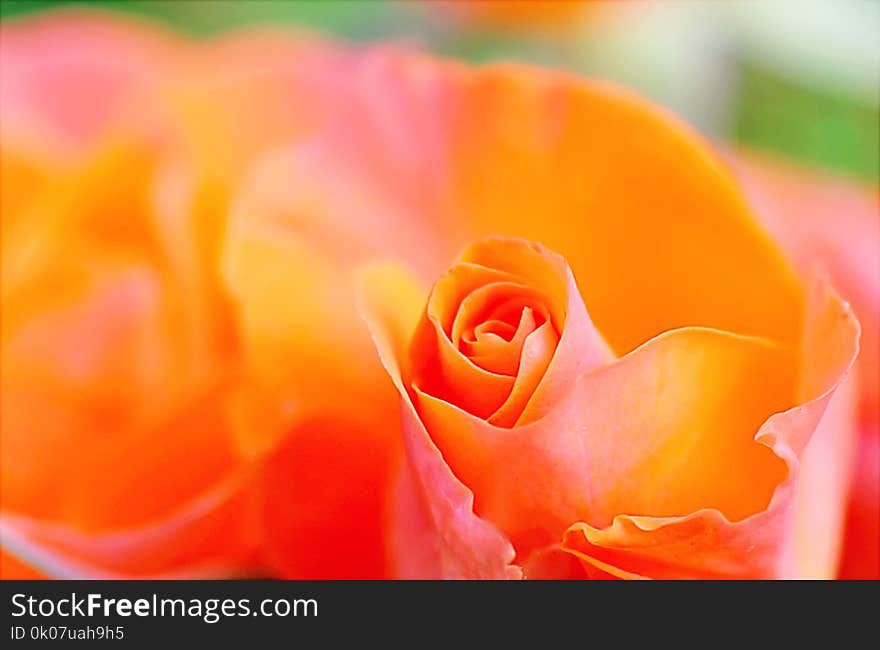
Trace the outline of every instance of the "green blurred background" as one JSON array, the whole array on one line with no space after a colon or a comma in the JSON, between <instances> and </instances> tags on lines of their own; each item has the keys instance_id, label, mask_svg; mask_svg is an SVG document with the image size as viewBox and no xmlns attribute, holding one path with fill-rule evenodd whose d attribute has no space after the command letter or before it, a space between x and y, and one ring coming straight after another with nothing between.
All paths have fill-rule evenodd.
<instances>
[{"instance_id":1,"label":"green blurred background","mask_svg":"<svg viewBox=\"0 0 880 650\"><path fill-rule=\"evenodd\" d=\"M4 0L1 5L3 21L64 6L79 5L143 15L198 37L237 27L259 24L293 24L357 41L402 40L440 54L475 61L517 59L618 81L670 108L716 141L739 143L877 185L880 174L880 2L873 0L647 0L643 2L581 2L571 11L558 12L547 2L545 14L531 22L475 20L463 2L368 0L175 0L131 1Z\"/></svg>"}]
</instances>

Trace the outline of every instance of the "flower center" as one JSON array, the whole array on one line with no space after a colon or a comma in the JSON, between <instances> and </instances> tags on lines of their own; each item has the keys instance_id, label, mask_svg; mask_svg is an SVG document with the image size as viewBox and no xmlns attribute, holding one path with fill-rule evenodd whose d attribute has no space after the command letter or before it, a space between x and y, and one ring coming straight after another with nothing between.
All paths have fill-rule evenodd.
<instances>
[{"instance_id":1,"label":"flower center","mask_svg":"<svg viewBox=\"0 0 880 650\"><path fill-rule=\"evenodd\" d=\"M553 327L542 297L539 292L516 283L498 282L479 287L462 300L452 326L451 339L458 350L476 365L490 372L515 377L518 373L523 348L528 337L540 327Z\"/></svg>"},{"instance_id":2,"label":"flower center","mask_svg":"<svg viewBox=\"0 0 880 650\"><path fill-rule=\"evenodd\" d=\"M559 282L557 270L537 263L532 267L494 268L495 263L503 260L492 260L493 266L466 260L458 261L438 280L430 293L424 319L410 345L412 389L449 403L494 425L505 428L513 427L531 399L555 355L567 317L565 285ZM525 253L533 257L536 253L530 247Z\"/></svg>"}]
</instances>

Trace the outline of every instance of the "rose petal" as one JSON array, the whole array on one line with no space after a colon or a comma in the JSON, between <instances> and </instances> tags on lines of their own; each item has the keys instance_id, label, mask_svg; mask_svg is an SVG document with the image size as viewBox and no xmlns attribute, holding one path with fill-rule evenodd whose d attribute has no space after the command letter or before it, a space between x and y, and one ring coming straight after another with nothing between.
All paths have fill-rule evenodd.
<instances>
[{"instance_id":1,"label":"rose petal","mask_svg":"<svg viewBox=\"0 0 880 650\"><path fill-rule=\"evenodd\" d=\"M165 342L169 324L153 279L141 270L114 272L108 269L102 282L95 282L74 305L57 308L47 317L32 320L4 339L3 372L2 452L4 509L76 520L82 527L118 526L145 516L152 516L214 480L215 472L227 471L233 461L222 437L222 415L211 392L201 396L183 383L168 382L166 371L173 360ZM201 459L197 469L167 462L177 453L187 454L197 450ZM127 508L118 509L119 493L127 494ZM160 447L151 442L156 436L168 436ZM147 395L154 395L149 406L143 401ZM147 484L144 477L157 476Z\"/></svg>"},{"instance_id":2,"label":"rose petal","mask_svg":"<svg viewBox=\"0 0 880 650\"><path fill-rule=\"evenodd\" d=\"M262 550L269 565L286 577L383 577L385 563L383 520L393 464L402 451L397 396L387 381L367 331L354 306L353 271L356 264L371 257L405 249L424 259L432 257L430 241L422 235L422 225L390 206L353 169L326 166L322 144L305 141L298 146L273 151L260 161L235 198L222 259L223 279L235 302L243 350L242 361L248 388L234 406L237 444L245 457L268 457L259 509L266 540Z\"/></svg>"},{"instance_id":3,"label":"rose petal","mask_svg":"<svg viewBox=\"0 0 880 650\"><path fill-rule=\"evenodd\" d=\"M74 527L6 513L0 515L0 530L5 548L49 577L66 579L173 578L215 578L246 574L255 564L250 556L255 540L247 538L245 524L241 475L218 484L194 501L182 504L179 510L161 521L113 533L87 533Z\"/></svg>"},{"instance_id":4,"label":"rose petal","mask_svg":"<svg viewBox=\"0 0 880 650\"><path fill-rule=\"evenodd\" d=\"M19 559L14 555L0 547L0 579L5 580L36 580L47 579L47 576Z\"/></svg>"},{"instance_id":5,"label":"rose petal","mask_svg":"<svg viewBox=\"0 0 880 650\"><path fill-rule=\"evenodd\" d=\"M488 418L487 422L500 427L513 427L522 416L524 405L528 404L544 378L558 348L559 337L548 321L531 333L525 340L521 351L516 379L510 394L502 406Z\"/></svg>"},{"instance_id":6,"label":"rose petal","mask_svg":"<svg viewBox=\"0 0 880 650\"><path fill-rule=\"evenodd\" d=\"M255 482L257 506L255 528L260 558L269 575L289 579L387 579L385 526L390 478L400 443L389 436L401 437L397 427L388 425L392 414L378 422L366 420L354 405L345 405L336 413L321 413L297 420L289 433L261 463ZM339 402L344 403L346 398L340 395Z\"/></svg>"},{"instance_id":7,"label":"rose petal","mask_svg":"<svg viewBox=\"0 0 880 650\"><path fill-rule=\"evenodd\" d=\"M474 338L473 342L465 340L461 345L462 352L478 365L491 371L516 377L519 367L524 341L537 329L533 310L529 307L523 307L519 322L515 329L507 323L496 320L484 321L474 329ZM546 357L549 361L558 340L554 340L550 352ZM544 322L542 328L548 323ZM546 329L550 329L549 324Z\"/></svg>"},{"instance_id":8,"label":"rose petal","mask_svg":"<svg viewBox=\"0 0 880 650\"><path fill-rule=\"evenodd\" d=\"M475 291L484 285L504 282L509 283L521 282L522 278L514 274L474 263L460 261L451 266L436 282L440 290L433 291L429 297L426 309L427 314L451 340L456 338L453 332L454 322L463 302Z\"/></svg>"},{"instance_id":9,"label":"rose petal","mask_svg":"<svg viewBox=\"0 0 880 650\"><path fill-rule=\"evenodd\" d=\"M880 270L880 197L876 187L863 186L840 178L818 174L744 151L730 152L730 159L762 222L803 275L808 278L818 268L829 275L833 284L847 301L851 302L862 327L863 333L859 363L863 419L878 420L880 394Z\"/></svg>"},{"instance_id":10,"label":"rose petal","mask_svg":"<svg viewBox=\"0 0 880 650\"><path fill-rule=\"evenodd\" d=\"M155 262L164 252L156 240L150 218L149 181L156 166L153 149L121 145L107 148L76 173L52 179L28 211L28 220L15 235L18 246L4 264L3 293L3 385L4 393L2 453L4 509L73 522L84 529L116 528L175 506L215 480L230 467L231 459L222 428L212 428L222 417L213 401L219 384L228 378L217 364L223 344L181 298L174 280L156 270ZM142 472L161 460L150 443L145 451L138 448L152 437L179 427L183 430L172 435L165 454L210 443L197 470L164 470L146 498ZM130 494L130 508L120 510L115 500L114 488ZM200 345L187 347L197 327ZM116 454L132 454L129 463L119 463ZM111 470L94 471L104 462ZM122 208L128 219L118 219ZM104 482L96 492L95 480Z\"/></svg>"},{"instance_id":11,"label":"rose petal","mask_svg":"<svg viewBox=\"0 0 880 650\"><path fill-rule=\"evenodd\" d=\"M444 269L443 261L470 240L499 233L538 241L565 255L588 302L589 314L614 351L622 355L663 330L696 324L795 344L800 332L803 295L791 270L749 213L736 184L699 136L651 105L610 85L513 65L495 65L476 68L388 48L362 51L334 69L333 82L308 87L324 111L313 127L331 159L356 170L386 200L433 229L438 256L431 266L412 261L420 276L433 281Z\"/></svg>"},{"instance_id":12,"label":"rose petal","mask_svg":"<svg viewBox=\"0 0 880 650\"><path fill-rule=\"evenodd\" d=\"M708 505L725 508L731 516L742 518L764 508L784 474L784 465L770 450L754 443L751 435L768 413L786 408L794 398L793 365L786 352L767 343L710 330L682 330L660 338L612 366L583 375L570 399L543 419L513 430L496 429L478 418L416 390L421 417L452 471L474 491L478 512L506 530L524 557L529 550L549 543L573 521L589 516L596 522L620 512L688 513ZM685 441L701 462L686 466L679 453ZM634 367L646 372L646 389L633 392ZM645 395L664 395L665 416L643 399ZM750 387L758 376L767 385L761 401L755 401ZM743 495L739 476L749 475L750 495ZM384 289L387 303L405 298L392 296L393 286ZM649 385L662 377L663 394ZM657 432L656 438L644 437L646 427ZM616 408L615 418L605 419L608 408ZM615 435L606 435L611 421L615 423ZM619 401L629 392L637 401ZM715 434L699 436L709 425ZM424 426L417 419L408 426ZM617 376L624 382L614 389ZM665 443L669 452L658 454ZM415 476L425 480L418 468ZM593 398L583 399L583 390Z\"/></svg>"},{"instance_id":13,"label":"rose petal","mask_svg":"<svg viewBox=\"0 0 880 650\"><path fill-rule=\"evenodd\" d=\"M809 383L800 387L800 405L774 415L763 424L755 437L756 441L770 448L787 466L787 475L777 487L767 508L738 521L733 521L715 509L703 509L682 517L647 517L622 514L615 517L612 525L600 529L585 523L574 524L565 534L562 547L591 564L598 563L605 570L612 568L622 576L640 575L661 578L770 578L785 575L782 540L791 528L791 506L798 473L799 458L821 420L831 398L851 367L858 351L858 324L848 306L824 283L817 283L811 297L802 352L804 362L811 366Z\"/></svg>"},{"instance_id":14,"label":"rose petal","mask_svg":"<svg viewBox=\"0 0 880 650\"><path fill-rule=\"evenodd\" d=\"M373 266L361 270L359 277L359 298L360 310L369 327L383 362L401 396L406 454L413 471L406 479L402 489L412 488L414 492L403 492L410 499L405 520L396 522L396 526L421 527L427 531L420 539L431 542L431 550L420 549L418 562L408 564L410 572L414 566L419 566L421 577L450 578L521 578L521 570L510 564L514 554L513 548L494 526L473 514L473 496L470 490L453 475L419 419L401 378L409 373L406 350L420 315L420 305L424 304L425 292L408 276L393 266ZM417 533L411 532L406 536L412 539Z\"/></svg>"},{"instance_id":15,"label":"rose petal","mask_svg":"<svg viewBox=\"0 0 880 650\"><path fill-rule=\"evenodd\" d=\"M534 327L534 314L538 316L542 322L555 320L550 317L547 306L547 297L539 291L518 283L510 282L497 282L483 285L471 292L461 303L452 325L452 341L460 350L462 346L462 336L468 328L472 328L488 320L499 320L516 327L521 326L523 309L528 309L533 322L531 328L522 333L523 339Z\"/></svg>"},{"instance_id":16,"label":"rose petal","mask_svg":"<svg viewBox=\"0 0 880 650\"><path fill-rule=\"evenodd\" d=\"M614 357L587 314L571 273L563 259L542 246L510 238L492 237L469 244L452 267L436 284L428 303L427 314L430 318L422 320L417 327L410 352L414 360L412 379L414 388L449 402L479 417L510 426L536 419L569 390L571 377L608 362ZM457 312L466 307L467 295L490 297L504 287L503 298L513 291L536 304L546 301L544 307L551 316L550 328L540 331L523 350L527 356L522 375L512 382L508 376L488 373L464 356L444 334L443 318L458 318ZM560 329L562 333L557 343L553 340ZM530 287L526 290L516 288L519 284ZM500 281L505 277L513 278L511 282Z\"/></svg>"},{"instance_id":17,"label":"rose petal","mask_svg":"<svg viewBox=\"0 0 880 650\"><path fill-rule=\"evenodd\" d=\"M843 542L846 511L844 505L852 483L852 460L857 442L858 430L856 425L857 407L856 374L851 372L835 390L828 403L824 413L799 461L797 480L793 496L791 530L783 547L778 574L786 578L831 579L836 577Z\"/></svg>"},{"instance_id":18,"label":"rose petal","mask_svg":"<svg viewBox=\"0 0 880 650\"><path fill-rule=\"evenodd\" d=\"M618 513L683 514L708 506L723 508L733 517L741 518L765 507L776 484L783 478L783 466L769 450L753 443L752 437L767 414L789 407L793 399L793 362L785 351L766 343L710 330L679 330L660 336L614 364L581 376L568 396L543 418L512 430L498 429L436 398L417 392L417 403L425 425L453 471L475 494L477 511L501 527L510 536L519 552L550 543L574 521L585 520L601 525ZM758 378L766 386L757 400L751 388Z\"/></svg>"},{"instance_id":19,"label":"rose petal","mask_svg":"<svg viewBox=\"0 0 880 650\"><path fill-rule=\"evenodd\" d=\"M859 391L861 437L853 470L841 455L849 448L842 430L827 451L804 462L817 465L811 473L819 482L808 491L823 493L825 504L835 494L838 500L835 508L838 513L845 489L837 483L829 484L828 477L851 471L853 475L842 571L847 578L870 578L880 576L880 535L878 531L878 513L880 509L877 450L880 445L880 414L878 379L880 375L880 250L876 243L880 238L880 218L877 188L859 184L847 179L804 169L748 151L728 151L732 164L756 208L759 217L795 265L806 275L818 267L827 272L843 297L850 301L862 327L861 349L856 368ZM830 458L838 459L837 466L831 467Z\"/></svg>"},{"instance_id":20,"label":"rose petal","mask_svg":"<svg viewBox=\"0 0 880 650\"><path fill-rule=\"evenodd\" d=\"M874 432L861 435L856 454L857 464L855 471L856 480L852 488L852 495L847 512L845 545L840 570L840 577L846 579L880 579L880 554L878 550L880 535L880 510L877 506L880 501L880 481L877 480L880 475L880 437Z\"/></svg>"},{"instance_id":21,"label":"rose petal","mask_svg":"<svg viewBox=\"0 0 880 650\"><path fill-rule=\"evenodd\" d=\"M794 343L798 336L802 299L795 278L765 234L758 228L730 177L695 134L637 98L605 85L535 72L523 66L495 66L472 72L449 67L449 83L457 92L454 114L449 118L452 209L446 209L466 224L465 238L497 232L538 241L560 253L571 265L593 320L615 352L623 354L662 331L683 326L698 325Z\"/></svg>"},{"instance_id":22,"label":"rose petal","mask_svg":"<svg viewBox=\"0 0 880 650\"><path fill-rule=\"evenodd\" d=\"M481 367L463 355L442 331L435 320L423 319L413 337L410 354L418 363L413 375L414 383L433 393L446 395L464 408L480 417L488 417L506 400L514 383L514 378L508 375L490 371Z\"/></svg>"},{"instance_id":23,"label":"rose petal","mask_svg":"<svg viewBox=\"0 0 880 650\"><path fill-rule=\"evenodd\" d=\"M4 139L11 133L15 139L30 138L35 146L44 147L48 143L75 151L81 150L100 136L158 77L166 72L173 58L184 47L173 36L143 21L114 14L99 15L80 10L56 12L23 20L5 21L0 29L0 57L4 61L1 90L3 96L2 123Z\"/></svg>"}]
</instances>

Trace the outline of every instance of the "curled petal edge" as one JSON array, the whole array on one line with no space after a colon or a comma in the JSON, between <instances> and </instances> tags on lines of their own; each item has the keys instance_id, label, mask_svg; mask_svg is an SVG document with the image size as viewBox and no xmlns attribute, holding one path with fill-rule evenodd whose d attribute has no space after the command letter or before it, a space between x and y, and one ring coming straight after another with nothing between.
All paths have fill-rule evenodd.
<instances>
[{"instance_id":1,"label":"curled petal edge","mask_svg":"<svg viewBox=\"0 0 880 650\"><path fill-rule=\"evenodd\" d=\"M776 488L767 509L734 523L716 509L702 509L684 516L672 517L650 517L618 514L608 527L596 528L582 522L575 523L564 533L561 548L591 565L623 579L636 577L734 579L791 577L783 574L781 567L782 538L788 531L801 453L821 420L830 401L851 370L859 351L860 326L849 305L834 292L825 277L817 277L813 283L804 340L805 356L813 344L824 345L830 335L835 336L842 350L835 358L822 357L821 361L827 367L812 375L808 381L817 384L801 386L803 403L768 418L755 435L755 441L770 448L787 466L787 476Z\"/></svg>"}]
</instances>

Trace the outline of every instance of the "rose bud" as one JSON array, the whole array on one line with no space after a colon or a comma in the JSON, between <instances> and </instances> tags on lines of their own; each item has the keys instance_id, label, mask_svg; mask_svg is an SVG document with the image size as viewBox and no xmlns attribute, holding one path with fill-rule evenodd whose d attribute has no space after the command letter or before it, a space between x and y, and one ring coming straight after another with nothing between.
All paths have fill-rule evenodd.
<instances>
[{"instance_id":1,"label":"rose bud","mask_svg":"<svg viewBox=\"0 0 880 650\"><path fill-rule=\"evenodd\" d=\"M395 268L376 266L362 273L362 309L385 364L402 397L407 464L399 493L395 533L411 541L398 547L403 575L427 577L740 577L774 577L783 573L786 533L799 456L856 352L858 326L848 307L822 283L817 283L806 308L804 337L799 348L764 337L746 336L709 327L684 327L667 330L617 359L591 321L566 261L542 246L517 239L489 238L469 245L431 290L426 303L417 284Z\"/></svg>"}]
</instances>

